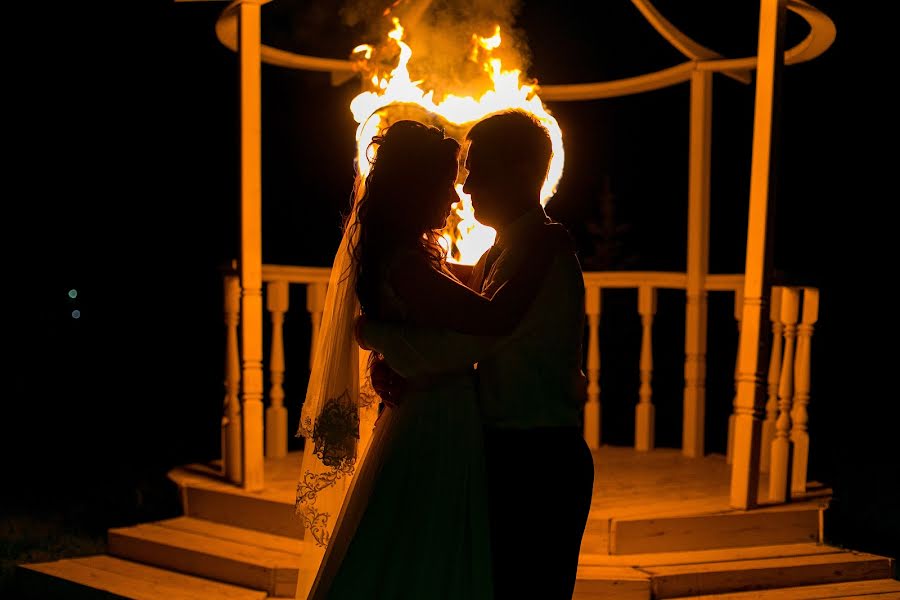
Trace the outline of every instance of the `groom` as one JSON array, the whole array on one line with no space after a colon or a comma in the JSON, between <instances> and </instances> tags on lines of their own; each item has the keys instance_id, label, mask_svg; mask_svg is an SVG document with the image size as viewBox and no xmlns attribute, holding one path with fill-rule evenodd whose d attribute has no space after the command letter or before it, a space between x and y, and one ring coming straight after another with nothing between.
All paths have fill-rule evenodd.
<instances>
[{"instance_id":1,"label":"groom","mask_svg":"<svg viewBox=\"0 0 900 600\"><path fill-rule=\"evenodd\" d=\"M545 600L569 600L573 593L580 546L590 507L594 471L592 457L582 435L581 417L585 393L583 370L584 284L576 254L558 245L544 249L557 254L527 314L510 336L500 339L488 357L477 363L476 372L485 439L495 596L499 600L530 598ZM539 234L550 221L540 203L540 194L553 151L547 128L526 111L511 110L490 116L474 125L466 137L470 142L466 163L468 174L463 190L470 195L479 222L497 229L496 243L473 267L467 286L490 297L520 269L530 268L525 259L547 237ZM363 321L358 332L362 343L382 353L389 364L410 351L439 357L443 349L434 347L434 338L412 328Z\"/></svg>"}]
</instances>

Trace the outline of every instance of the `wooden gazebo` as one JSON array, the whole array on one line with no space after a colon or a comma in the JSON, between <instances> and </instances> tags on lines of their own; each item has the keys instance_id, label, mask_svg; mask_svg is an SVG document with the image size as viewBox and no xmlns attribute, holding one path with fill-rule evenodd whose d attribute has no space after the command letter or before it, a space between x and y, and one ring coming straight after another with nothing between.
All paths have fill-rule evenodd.
<instances>
[{"instance_id":1,"label":"wooden gazebo","mask_svg":"<svg viewBox=\"0 0 900 600\"><path fill-rule=\"evenodd\" d=\"M669 287L686 290L684 417L681 452L688 457L704 456L705 374L707 293L717 291L734 291L740 334L734 412L729 434L732 507L745 509L756 506L760 461L764 447L775 449L763 468L772 467L771 499L786 500L789 446L794 445L792 471L797 492L805 486L808 439L805 428L805 412L808 399L809 343L817 313L817 290L790 288L776 290L774 302L784 309L772 321L788 326L789 353L782 358L788 368L778 380L786 396L766 413L766 377L775 373L769 368L768 335L771 298L769 198L773 183L770 174L775 151L772 141L780 71L787 65L809 61L824 53L835 39L836 29L830 18L804 1L761 2L758 56L728 59L692 40L668 21L648 0L632 2L659 34L686 57L683 63L651 73L616 81L542 86L539 93L544 101L576 101L625 96L690 82L690 115L687 272L681 274L586 273L587 311L591 331L587 369L590 380L589 398L585 413L585 436L592 448L600 447L599 350L596 337L600 311L600 290L605 287L634 287L640 291L639 310L645 321L645 360L649 360L650 326L655 308L655 289ZM289 68L331 72L339 81L358 70L352 61L303 56L260 44L260 1L235 1L222 14L215 28L220 41L240 55L241 107L241 255L239 262L241 365L240 401L229 408L223 454L229 479L250 491L264 488L263 443L269 457L287 452L286 438L281 433L287 416L279 398L269 407L263 435L263 377L261 219L261 125L260 72L262 62ZM708 274L710 161L713 75L718 73L749 84L757 73L745 273L730 276ZM649 389L650 366L642 364L643 388L636 412L635 449L653 449L654 410ZM807 37L791 49L783 49L786 9L804 18L811 28ZM801 297L803 306L798 350L794 345ZM792 431L791 411L797 413ZM793 371L795 349L798 372Z\"/></svg>"}]
</instances>

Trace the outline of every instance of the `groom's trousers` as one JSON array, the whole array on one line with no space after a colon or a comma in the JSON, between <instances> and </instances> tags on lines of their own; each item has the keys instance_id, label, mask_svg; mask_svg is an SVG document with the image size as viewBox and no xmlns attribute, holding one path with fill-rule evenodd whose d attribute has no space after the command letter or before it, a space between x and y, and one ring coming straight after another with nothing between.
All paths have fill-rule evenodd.
<instances>
[{"instance_id":1,"label":"groom's trousers","mask_svg":"<svg viewBox=\"0 0 900 600\"><path fill-rule=\"evenodd\" d=\"M579 427L549 427L528 429L485 428L485 449L487 468L495 600L571 600L574 588L580 547L590 507L594 474L593 459Z\"/></svg>"}]
</instances>

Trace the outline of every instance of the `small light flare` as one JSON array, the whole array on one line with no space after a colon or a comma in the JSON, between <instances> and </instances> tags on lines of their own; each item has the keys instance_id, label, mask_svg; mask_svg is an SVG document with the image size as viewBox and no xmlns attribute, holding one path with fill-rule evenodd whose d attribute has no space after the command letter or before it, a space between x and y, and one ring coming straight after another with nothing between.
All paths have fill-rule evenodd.
<instances>
[{"instance_id":1,"label":"small light flare","mask_svg":"<svg viewBox=\"0 0 900 600\"><path fill-rule=\"evenodd\" d=\"M373 54L374 49L371 45L367 44L362 44L354 48L351 54L352 55L362 54L362 60L370 60Z\"/></svg>"},{"instance_id":2,"label":"small light flare","mask_svg":"<svg viewBox=\"0 0 900 600\"><path fill-rule=\"evenodd\" d=\"M357 124L357 167L361 176L365 178L370 167L367 152L372 139L387 124L383 121L390 118L390 107L404 104L418 106L426 112L441 118L463 135L467 128L487 115L509 108L520 108L532 113L548 128L552 142L553 154L548 174L541 191L541 202L545 206L555 192L562 175L565 157L561 130L556 120L545 108L537 93L536 85L520 82L520 69L504 70L501 60L490 55L502 44L500 26L495 24L493 36L487 37L473 35L470 59L480 63L494 86L478 98L448 94L437 103L434 99L434 90L425 91L420 86L423 81L412 81L407 67L414 53L403 39L405 31L398 17L392 17L393 29L386 35L400 50L396 66L388 73L374 72L369 80L376 91L364 91L352 99L350 109ZM493 243L496 232L475 220L471 201L458 185L461 201L456 204L443 234L445 247L448 251L448 261L472 265Z\"/></svg>"}]
</instances>

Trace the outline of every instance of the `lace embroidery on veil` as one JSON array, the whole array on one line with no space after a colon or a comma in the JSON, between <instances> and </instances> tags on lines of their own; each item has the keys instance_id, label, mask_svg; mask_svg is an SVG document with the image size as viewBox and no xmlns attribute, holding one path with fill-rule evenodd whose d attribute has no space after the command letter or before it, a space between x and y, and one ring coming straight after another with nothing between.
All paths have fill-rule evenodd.
<instances>
[{"instance_id":1,"label":"lace embroidery on veil","mask_svg":"<svg viewBox=\"0 0 900 600\"><path fill-rule=\"evenodd\" d=\"M306 531L311 534L317 545L323 547L327 545L330 534L329 521L330 513L321 511L316 505L319 493L336 485L341 478L353 473L356 460L356 447L359 436L359 416L358 411L349 397L349 390L344 390L341 396L327 400L322 413L315 423L309 417L304 421L303 430L307 440L313 442L312 453L304 453L304 471L298 484L295 507L302 520ZM307 454L318 461L307 460ZM314 463L306 468L310 461Z\"/></svg>"},{"instance_id":2,"label":"lace embroidery on veil","mask_svg":"<svg viewBox=\"0 0 900 600\"><path fill-rule=\"evenodd\" d=\"M295 511L300 516L305 529L312 537L316 545L323 548L327 547L334 524L330 520L332 513L340 509L346 490L337 486L345 478L349 478L356 470L360 440L360 411L371 412L377 397L367 377L358 395L358 403L353 402L348 388L338 398L328 398L318 419L314 423L311 418L304 419L299 433L313 442L311 451L304 450L303 474L297 485ZM319 503L319 494L328 493L332 496ZM365 415L368 422L372 421L372 415Z\"/></svg>"}]
</instances>

